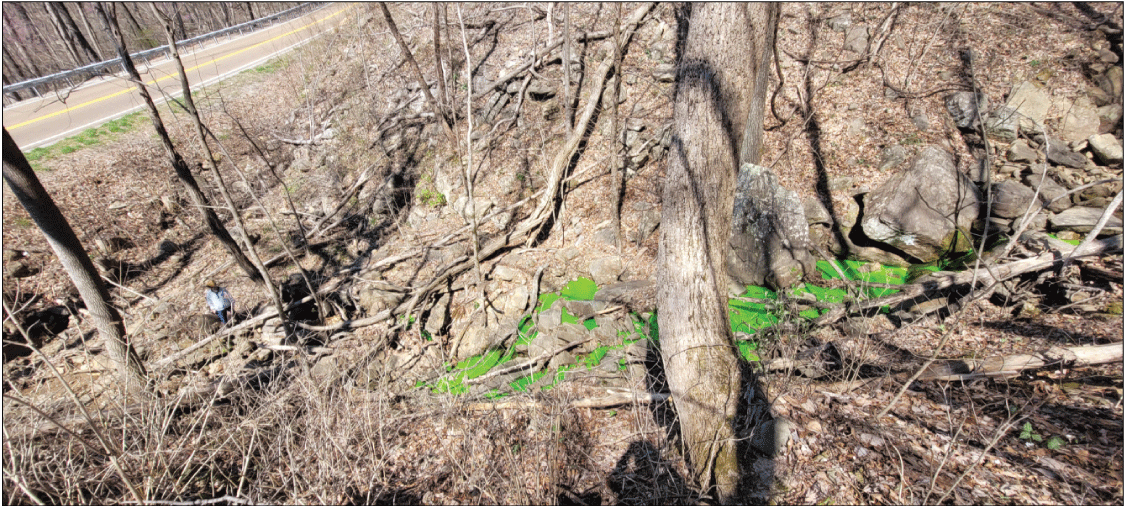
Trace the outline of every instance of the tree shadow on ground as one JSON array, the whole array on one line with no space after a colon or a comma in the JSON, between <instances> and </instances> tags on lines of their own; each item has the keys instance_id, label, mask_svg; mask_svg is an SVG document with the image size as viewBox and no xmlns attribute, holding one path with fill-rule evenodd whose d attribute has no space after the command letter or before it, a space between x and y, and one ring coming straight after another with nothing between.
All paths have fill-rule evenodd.
<instances>
[{"instance_id":1,"label":"tree shadow on ground","mask_svg":"<svg viewBox=\"0 0 1124 506\"><path fill-rule=\"evenodd\" d=\"M140 277L169 260L172 256L182 253L175 269L170 269L167 276L153 283L146 283L143 289L138 292L148 295L152 294L180 276L184 272L184 268L189 264L193 255L198 249L198 243L209 234L202 232L198 232L189 239L181 244L161 247L156 255L143 261L136 263L121 261L112 266L117 283L123 284Z\"/></svg>"},{"instance_id":2,"label":"tree shadow on ground","mask_svg":"<svg viewBox=\"0 0 1124 506\"><path fill-rule=\"evenodd\" d=\"M354 505L372 505L383 506L423 504L422 496L403 490L369 490L365 492L360 492L353 487L349 487L348 493L341 504Z\"/></svg>"},{"instance_id":3,"label":"tree shadow on ground","mask_svg":"<svg viewBox=\"0 0 1124 506\"><path fill-rule=\"evenodd\" d=\"M1084 345L1109 344L1106 339L1083 333L1073 331L1034 321L987 321L982 323L982 327L1016 334L1037 339L1043 339L1047 341L1069 346Z\"/></svg>"},{"instance_id":4,"label":"tree shadow on ground","mask_svg":"<svg viewBox=\"0 0 1124 506\"><path fill-rule=\"evenodd\" d=\"M610 479L609 486L618 496L618 504L657 504L671 502L676 503L699 500L700 495L689 486L686 479L676 473L667 460L660 457L660 450L647 441L633 442L619 461ZM738 440L736 446L742 476L736 493L740 499L755 502L766 502L771 494L775 471L774 459L753 448L750 443L755 431L760 430L765 422L774 419L769 408L768 391L746 361L739 361L742 380L737 412L743 415L734 423ZM658 426L664 430L667 441L681 446L681 434L678 418L670 400L649 403L649 409ZM665 394L669 392L662 357L655 346L649 346L645 362L647 391L653 394Z\"/></svg>"},{"instance_id":5,"label":"tree shadow on ground","mask_svg":"<svg viewBox=\"0 0 1124 506\"><path fill-rule=\"evenodd\" d=\"M608 487L616 496L616 504L632 506L655 504L670 504L692 502L699 496L688 486L686 481L663 456L662 452L648 441L633 441L619 460L608 478Z\"/></svg>"}]
</instances>

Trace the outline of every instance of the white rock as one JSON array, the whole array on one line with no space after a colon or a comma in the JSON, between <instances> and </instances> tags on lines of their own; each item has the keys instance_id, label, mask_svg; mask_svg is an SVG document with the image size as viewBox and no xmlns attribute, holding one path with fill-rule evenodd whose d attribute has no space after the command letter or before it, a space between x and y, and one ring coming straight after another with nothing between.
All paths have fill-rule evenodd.
<instances>
[{"instance_id":1,"label":"white rock","mask_svg":"<svg viewBox=\"0 0 1124 506\"><path fill-rule=\"evenodd\" d=\"M1088 145L1100 162L1107 164L1121 163L1124 159L1124 148L1119 140L1110 134L1091 135L1088 139Z\"/></svg>"}]
</instances>

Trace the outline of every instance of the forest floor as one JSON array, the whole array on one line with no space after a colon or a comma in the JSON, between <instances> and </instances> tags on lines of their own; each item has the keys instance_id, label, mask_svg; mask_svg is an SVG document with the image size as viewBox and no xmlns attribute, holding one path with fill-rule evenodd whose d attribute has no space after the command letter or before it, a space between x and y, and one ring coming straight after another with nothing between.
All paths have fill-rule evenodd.
<instances>
[{"instance_id":1,"label":"forest floor","mask_svg":"<svg viewBox=\"0 0 1124 506\"><path fill-rule=\"evenodd\" d=\"M363 389L330 384L300 352L249 350L262 382L192 406L174 394L228 374L233 361L219 358L197 368L158 369L161 407L123 406L92 324L83 317L42 349L90 410L128 414L76 424L68 436L12 399L23 399L57 420L79 417L61 384L37 354L4 361L4 495L15 502L168 501L228 496L232 502L358 502L635 504L695 501L667 403L634 401L599 409L574 405L607 390L595 375L532 395L513 395L483 411L464 396L417 393L414 376L396 375L394 363L453 353L454 336L477 319L478 279L475 267L448 281L447 299L426 298L418 318L445 299L449 333L427 344L420 324L405 330L392 321L354 329L334 344L335 368L356 367L378 351L383 374ZM908 374L874 373L862 354L919 364L939 347L944 359L1039 354L1052 347L1122 343L1122 284L1104 282L1100 297L1079 305L1057 302L1044 290L1016 306L978 298L953 311L909 320L876 315L821 328L780 325L758 343L762 358L788 356L829 343L851 359L827 376L772 371L759 377L774 414L794 422L792 438L778 458L750 457L747 500L781 503L1120 503L1124 498L1124 375L1120 365L1039 368L1004 377L915 382L898 398ZM467 223L457 208L465 139L453 146L433 121L376 6L360 3L340 30L281 59L198 93L205 119L225 145L221 167L265 259L280 254L296 232L292 208L308 228L344 206L299 264L323 286L339 281L356 301L364 283L417 287L473 248L467 233L442 241ZM783 4L777 47L783 82L772 76L776 112L768 112L762 162L803 199L828 196L841 217L855 193L876 188L895 172L879 170L883 147L900 144L912 155L931 143L956 152L963 171L974 161L944 107L944 95L965 89L960 50L977 51L976 76L985 94L1000 101L1015 82L1043 75L1052 96L1076 98L1087 86L1086 65L1107 40L1070 4L906 4L889 31L878 30L893 6L869 4ZM245 278L192 212L143 113L92 145L33 160L39 176L88 250L121 266L113 296L147 364L174 353L190 316L205 313L201 284L212 277L229 287L245 320L271 305L264 291ZM498 301L530 283L543 265L541 292L556 292L590 271L591 261L620 256L622 282L654 277L659 230L634 241L648 211L659 212L665 156L658 149L629 167L622 206L620 249L604 232L610 218L611 111L601 108L565 187L565 199L546 237L531 247L509 246L482 262L486 294ZM535 195L548 181L552 161L568 135L560 103L562 70L556 57L535 71L555 83L555 97L508 104L494 120L475 127L474 195L500 210ZM672 117L673 83L659 79L661 66L674 62L675 6L660 3L645 18L624 55L620 126L653 146ZM563 32L559 7L548 29L543 4L482 4L464 9L476 92ZM4 295L30 314L73 298L71 284L45 241L5 186L3 204L3 248L26 251L37 276L4 279ZM433 10L427 4L389 6L424 72L433 79ZM458 6L450 3L443 50L463 138L466 87ZM845 13L884 41L876 61L850 68L859 54L843 50L845 34L830 27ZM575 33L609 30L637 4L569 4ZM611 53L600 40L574 46L583 64L575 116L588 104L593 70ZM186 159L202 160L188 116L165 106L165 122ZM479 224L484 240L508 233L528 212L518 207ZM332 324L375 313L364 308L335 308L323 321ZM270 270L277 280L300 274L297 265L285 259ZM215 203L221 201L209 172L196 174ZM1120 24L1119 4L1091 4ZM1088 263L1119 272L1116 255ZM95 441L98 430L114 436L104 448ZM914 120L923 112L931 126L920 130ZM501 280L497 266L513 269L515 276ZM264 150L264 161L239 126ZM231 343L265 340L254 333ZM887 81L909 94L888 93Z\"/></svg>"}]
</instances>

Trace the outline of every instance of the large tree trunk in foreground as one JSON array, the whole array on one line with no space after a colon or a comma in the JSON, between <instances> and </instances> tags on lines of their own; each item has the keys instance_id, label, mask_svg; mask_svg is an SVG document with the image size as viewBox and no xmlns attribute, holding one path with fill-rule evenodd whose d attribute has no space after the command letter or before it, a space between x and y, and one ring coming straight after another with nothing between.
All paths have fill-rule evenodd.
<instances>
[{"instance_id":1,"label":"large tree trunk in foreground","mask_svg":"<svg viewBox=\"0 0 1124 506\"><path fill-rule=\"evenodd\" d=\"M148 386L145 369L134 349L128 343L123 322L117 310L108 303L109 293L96 269L73 230L40 182L20 149L14 142L5 127L3 131L3 178L44 235L78 290L95 324L105 341L105 347L116 364L127 391L141 391Z\"/></svg>"},{"instance_id":2,"label":"large tree trunk in foreground","mask_svg":"<svg viewBox=\"0 0 1124 506\"><path fill-rule=\"evenodd\" d=\"M135 82L138 91L146 104L156 132L161 140L176 175L186 190L195 206L201 213L211 232L226 248L234 260L253 281L260 283L263 279L229 233L214 211L199 187L187 164L176 150L165 128L160 115L133 62L125 46L125 42L111 4L108 13L102 3L97 3L96 8L110 34L122 63L131 79Z\"/></svg>"},{"instance_id":3,"label":"large tree trunk in foreground","mask_svg":"<svg viewBox=\"0 0 1124 506\"><path fill-rule=\"evenodd\" d=\"M765 87L758 87L758 71L766 72L777 8L768 4L714 4L689 6L689 28L677 72L677 86L674 103L675 129L664 188L658 268L658 301L661 348L693 479L706 491L714 490L721 503L733 501L740 475L734 424L744 379L728 321L726 253L731 224L738 162L757 159L758 153L742 153L760 146L761 118L748 118L754 101L764 101Z\"/></svg>"}]
</instances>

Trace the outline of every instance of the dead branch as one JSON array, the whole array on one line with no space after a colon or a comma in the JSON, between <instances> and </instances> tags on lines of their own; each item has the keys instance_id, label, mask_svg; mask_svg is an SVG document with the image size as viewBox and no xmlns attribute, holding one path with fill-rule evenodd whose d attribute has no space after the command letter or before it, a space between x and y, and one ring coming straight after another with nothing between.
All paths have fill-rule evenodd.
<instances>
[{"instance_id":1,"label":"dead branch","mask_svg":"<svg viewBox=\"0 0 1124 506\"><path fill-rule=\"evenodd\" d=\"M478 100L494 90L502 89L508 81L533 67L537 67L547 55L556 48L563 44L563 38L558 38L541 50L536 52L534 58L530 61L502 75L491 84L484 87L473 96L473 100ZM577 36L577 40L581 42L586 42L608 38L612 36L612 32L608 31L603 31L599 32L587 33Z\"/></svg>"},{"instance_id":2,"label":"dead branch","mask_svg":"<svg viewBox=\"0 0 1124 506\"><path fill-rule=\"evenodd\" d=\"M587 131L594 112L598 109L600 99L604 91L607 76L614 66L614 59L606 58L601 63L596 71L589 99L579 121L575 126L563 147L556 155L552 163L550 180L546 188L547 190L536 209L532 214L533 220L542 223L553 213L560 189L561 180ZM621 34L620 45L627 45L640 22L653 7L655 3L646 3L631 13ZM538 235L537 228L533 237Z\"/></svg>"},{"instance_id":3,"label":"dead branch","mask_svg":"<svg viewBox=\"0 0 1124 506\"><path fill-rule=\"evenodd\" d=\"M534 358L514 364L508 366L500 369L496 369L476 378L463 380L463 384L472 385L479 384L495 377L511 374L522 370L531 373L537 371L539 367L545 364L553 357L563 352L581 345L593 340L593 337L582 340L571 342L552 351L546 351Z\"/></svg>"}]
</instances>

